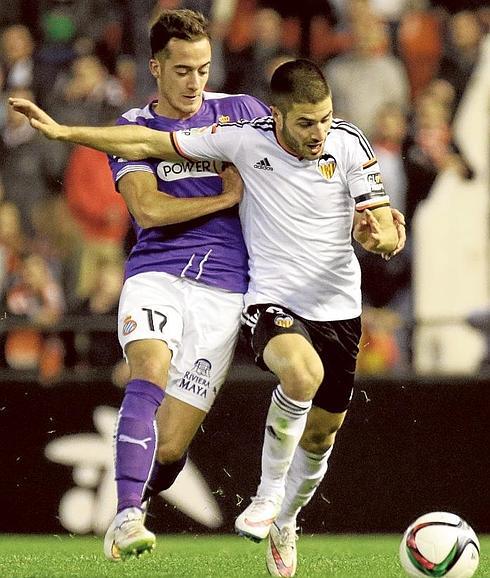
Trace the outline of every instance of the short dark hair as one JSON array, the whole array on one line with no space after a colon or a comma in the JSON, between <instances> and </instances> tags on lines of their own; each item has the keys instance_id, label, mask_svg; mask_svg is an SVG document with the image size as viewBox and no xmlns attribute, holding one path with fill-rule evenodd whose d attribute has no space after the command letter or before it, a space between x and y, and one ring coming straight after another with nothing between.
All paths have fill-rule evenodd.
<instances>
[{"instance_id":1,"label":"short dark hair","mask_svg":"<svg viewBox=\"0 0 490 578\"><path fill-rule=\"evenodd\" d=\"M271 100L271 104L276 106L285 115L294 103L310 103L315 104L331 96L331 90L320 68L314 62L304 59L296 59L298 60L289 61L279 66L274 72L270 82Z\"/></svg>"},{"instance_id":2,"label":"short dark hair","mask_svg":"<svg viewBox=\"0 0 490 578\"><path fill-rule=\"evenodd\" d=\"M173 38L194 41L204 38L210 38L208 30L209 22L201 13L187 9L169 10L171 9L160 12L158 18L153 24L150 29L150 43L152 56L167 48L168 42Z\"/></svg>"}]
</instances>

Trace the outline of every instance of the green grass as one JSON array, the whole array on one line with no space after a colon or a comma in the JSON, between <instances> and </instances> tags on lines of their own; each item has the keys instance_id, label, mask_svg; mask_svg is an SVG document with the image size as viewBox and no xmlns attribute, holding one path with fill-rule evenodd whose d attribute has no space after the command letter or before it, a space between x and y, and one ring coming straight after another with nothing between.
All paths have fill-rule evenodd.
<instances>
[{"instance_id":1,"label":"green grass","mask_svg":"<svg viewBox=\"0 0 490 578\"><path fill-rule=\"evenodd\" d=\"M159 536L155 553L138 559L116 564L104 560L102 552L102 539L93 537L0 535L0 578L143 578L177 577L190 578L251 578L268 576L264 560L265 543L258 545L235 536ZM317 535L313 536L302 536L299 543L299 557L298 578L403 578L404 574L398 564L398 553L399 536L383 535ZM475 578L490 578L490 536L481 537L482 554L480 566Z\"/></svg>"}]
</instances>

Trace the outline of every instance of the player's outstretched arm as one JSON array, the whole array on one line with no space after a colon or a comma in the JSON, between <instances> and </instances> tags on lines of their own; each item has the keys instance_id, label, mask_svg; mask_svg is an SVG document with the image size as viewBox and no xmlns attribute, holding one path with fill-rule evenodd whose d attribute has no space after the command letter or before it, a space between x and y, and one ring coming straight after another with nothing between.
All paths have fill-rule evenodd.
<instances>
[{"instance_id":1,"label":"player's outstretched arm","mask_svg":"<svg viewBox=\"0 0 490 578\"><path fill-rule=\"evenodd\" d=\"M9 103L15 110L25 115L33 127L43 133L47 138L80 144L120 157L130 160L138 160L151 157L172 160L182 160L175 150L170 139L170 134L135 125L131 125L104 127L80 127L60 125L37 105L27 99L15 98L10 98Z\"/></svg>"},{"instance_id":2,"label":"player's outstretched arm","mask_svg":"<svg viewBox=\"0 0 490 578\"><path fill-rule=\"evenodd\" d=\"M355 216L353 234L355 240L361 244L365 250L375 253L391 255L397 248L399 241L399 236L389 207L381 207L371 211L367 209L360 213L356 212Z\"/></svg>"}]
</instances>

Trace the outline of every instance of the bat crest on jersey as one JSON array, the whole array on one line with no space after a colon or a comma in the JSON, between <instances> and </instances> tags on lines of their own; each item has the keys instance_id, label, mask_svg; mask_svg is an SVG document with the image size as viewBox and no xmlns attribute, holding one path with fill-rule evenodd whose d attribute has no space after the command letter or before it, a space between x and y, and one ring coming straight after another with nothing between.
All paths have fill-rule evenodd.
<instances>
[{"instance_id":1,"label":"bat crest on jersey","mask_svg":"<svg viewBox=\"0 0 490 578\"><path fill-rule=\"evenodd\" d=\"M337 165L336 160L333 156L328 154L324 154L318 161L318 168L320 172L325 179L329 180L333 177Z\"/></svg>"},{"instance_id":2,"label":"bat crest on jersey","mask_svg":"<svg viewBox=\"0 0 490 578\"><path fill-rule=\"evenodd\" d=\"M285 314L283 315L279 315L274 318L274 324L282 328L290 328L293 324L294 320L292 316Z\"/></svg>"}]
</instances>

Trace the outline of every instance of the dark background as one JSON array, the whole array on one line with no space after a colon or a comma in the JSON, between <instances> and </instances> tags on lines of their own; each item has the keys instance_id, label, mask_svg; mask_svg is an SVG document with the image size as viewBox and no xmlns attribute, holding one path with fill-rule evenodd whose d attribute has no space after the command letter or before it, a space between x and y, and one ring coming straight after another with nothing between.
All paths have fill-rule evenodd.
<instances>
[{"instance_id":1,"label":"dark background","mask_svg":"<svg viewBox=\"0 0 490 578\"><path fill-rule=\"evenodd\" d=\"M478 533L490 532L490 502L488 488L490 465L490 430L488 426L488 410L490 406L490 380L447 379L415 380L409 378L397 381L388 379L359 381L349 414L339 436L328 474L313 500L301 515L303 530L307 532L400 532L420 514L438 509L457 513L467 520ZM3 384L0 406L0 433L2 462L0 492L3 497L3 514L0 520L0 532L26 532L60 533L65 531L57 519L58 504L62 495L73 486L72 468L51 463L44 456L44 446L55 437L82 432L95 432L92 417L94 408L99 405L119 406L122 392L107 382L67 382L47 387L38 383L12 382ZM237 494L246 499L254 494L258 478L263 425L274 380L270 376L250 366L235 365L222 395L192 445L190 457L203 473L223 512L225 522L218 532L231 532L235 516L244 508L237 504ZM152 530L159 532L203 532L207 530L158 498L152 504Z\"/></svg>"}]
</instances>

